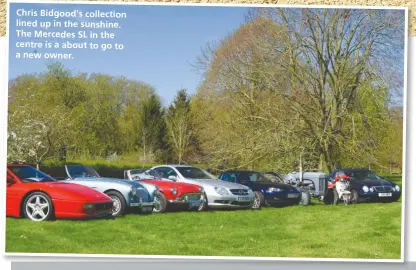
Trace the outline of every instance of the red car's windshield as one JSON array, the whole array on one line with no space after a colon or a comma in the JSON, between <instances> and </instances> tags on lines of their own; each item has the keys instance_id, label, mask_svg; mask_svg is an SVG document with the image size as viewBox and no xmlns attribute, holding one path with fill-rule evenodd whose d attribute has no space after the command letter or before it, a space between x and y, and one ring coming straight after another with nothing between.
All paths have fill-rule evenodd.
<instances>
[{"instance_id":1,"label":"red car's windshield","mask_svg":"<svg viewBox=\"0 0 416 270\"><path fill-rule=\"evenodd\" d=\"M19 177L21 181L25 183L30 182L55 182L56 180L48 175L32 167L28 166L8 166L8 170L9 168L15 175Z\"/></svg>"}]
</instances>

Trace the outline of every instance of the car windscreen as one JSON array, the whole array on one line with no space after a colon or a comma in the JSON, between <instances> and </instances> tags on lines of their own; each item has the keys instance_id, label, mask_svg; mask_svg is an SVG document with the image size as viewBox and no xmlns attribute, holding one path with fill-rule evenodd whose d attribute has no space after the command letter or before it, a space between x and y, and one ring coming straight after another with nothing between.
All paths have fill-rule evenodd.
<instances>
[{"instance_id":1,"label":"car windscreen","mask_svg":"<svg viewBox=\"0 0 416 270\"><path fill-rule=\"evenodd\" d=\"M271 179L266 177L262 174L257 172L241 172L237 174L237 176L241 183L273 183Z\"/></svg>"},{"instance_id":2,"label":"car windscreen","mask_svg":"<svg viewBox=\"0 0 416 270\"><path fill-rule=\"evenodd\" d=\"M374 173L370 171L366 171L362 170L364 171L346 171L345 173L352 178L359 180L376 180L380 179L380 177Z\"/></svg>"},{"instance_id":3,"label":"car windscreen","mask_svg":"<svg viewBox=\"0 0 416 270\"><path fill-rule=\"evenodd\" d=\"M134 170L130 170L130 174L133 175L134 174L138 174L145 173L146 169L132 169Z\"/></svg>"},{"instance_id":4,"label":"car windscreen","mask_svg":"<svg viewBox=\"0 0 416 270\"><path fill-rule=\"evenodd\" d=\"M29 182L55 182L56 180L48 175L32 167L28 166L10 166L9 168L15 175L21 179L21 181L26 183Z\"/></svg>"},{"instance_id":5,"label":"car windscreen","mask_svg":"<svg viewBox=\"0 0 416 270\"><path fill-rule=\"evenodd\" d=\"M264 173L263 176L268 180L273 183L284 183L283 179L275 174L271 173Z\"/></svg>"},{"instance_id":6,"label":"car windscreen","mask_svg":"<svg viewBox=\"0 0 416 270\"><path fill-rule=\"evenodd\" d=\"M183 177L190 179L202 179L213 180L217 180L216 178L207 172L201 169L193 167L176 167L176 169L180 172Z\"/></svg>"},{"instance_id":7,"label":"car windscreen","mask_svg":"<svg viewBox=\"0 0 416 270\"><path fill-rule=\"evenodd\" d=\"M100 177L98 173L93 168L89 166L77 165L66 165L68 176L73 179L75 178L86 177Z\"/></svg>"}]
</instances>

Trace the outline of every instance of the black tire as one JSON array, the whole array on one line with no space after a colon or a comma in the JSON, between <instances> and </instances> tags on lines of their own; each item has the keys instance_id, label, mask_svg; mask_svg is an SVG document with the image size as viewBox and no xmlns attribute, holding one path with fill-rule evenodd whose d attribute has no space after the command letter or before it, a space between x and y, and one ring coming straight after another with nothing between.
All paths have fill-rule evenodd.
<instances>
[{"instance_id":1,"label":"black tire","mask_svg":"<svg viewBox=\"0 0 416 270\"><path fill-rule=\"evenodd\" d=\"M310 204L311 200L311 194L309 192L305 191L301 191L301 199L299 203L301 205L302 205L306 206Z\"/></svg>"},{"instance_id":2,"label":"black tire","mask_svg":"<svg viewBox=\"0 0 416 270\"><path fill-rule=\"evenodd\" d=\"M23 203L22 208L24 216L29 219L33 221L43 221L50 220L54 218L54 209L52 201L48 195L43 192L33 192L26 197ZM47 209L45 213L46 207Z\"/></svg>"},{"instance_id":3,"label":"black tire","mask_svg":"<svg viewBox=\"0 0 416 270\"><path fill-rule=\"evenodd\" d=\"M257 210L261 208L261 207L264 203L264 196L262 192L258 191L254 191L254 200L252 208L253 209Z\"/></svg>"},{"instance_id":4,"label":"black tire","mask_svg":"<svg viewBox=\"0 0 416 270\"><path fill-rule=\"evenodd\" d=\"M104 193L108 196L113 200L113 207L112 211L113 213L113 217L124 215L126 210L126 202L122 194L116 191L111 191ZM117 205L115 204L118 203Z\"/></svg>"},{"instance_id":5,"label":"black tire","mask_svg":"<svg viewBox=\"0 0 416 270\"><path fill-rule=\"evenodd\" d=\"M359 203L359 197L358 192L354 189L352 189L351 192L351 204L355 204Z\"/></svg>"},{"instance_id":6,"label":"black tire","mask_svg":"<svg viewBox=\"0 0 416 270\"><path fill-rule=\"evenodd\" d=\"M208 200L206 195L205 192L203 197L204 197L202 204L196 209L198 210L196 211L201 212L207 209L208 209Z\"/></svg>"},{"instance_id":7,"label":"black tire","mask_svg":"<svg viewBox=\"0 0 416 270\"><path fill-rule=\"evenodd\" d=\"M162 213L166 212L168 205L169 202L168 201L166 197L163 193L159 192L158 192L155 196L159 202L159 205L154 207L153 212L158 213Z\"/></svg>"},{"instance_id":8,"label":"black tire","mask_svg":"<svg viewBox=\"0 0 416 270\"><path fill-rule=\"evenodd\" d=\"M334 197L333 199L334 194L332 190L333 189L329 189L323 199L323 201L326 205L330 205L334 203Z\"/></svg>"},{"instance_id":9,"label":"black tire","mask_svg":"<svg viewBox=\"0 0 416 270\"><path fill-rule=\"evenodd\" d=\"M334 187L333 192L333 204L336 205L338 204L339 200L339 196L337 191Z\"/></svg>"}]
</instances>

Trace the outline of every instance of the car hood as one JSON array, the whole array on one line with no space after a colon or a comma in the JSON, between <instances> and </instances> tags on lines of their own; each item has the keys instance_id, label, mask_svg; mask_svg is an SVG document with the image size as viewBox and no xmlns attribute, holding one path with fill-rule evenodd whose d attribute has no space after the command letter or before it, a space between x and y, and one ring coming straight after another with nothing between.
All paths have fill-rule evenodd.
<instances>
[{"instance_id":1,"label":"car hood","mask_svg":"<svg viewBox=\"0 0 416 270\"><path fill-rule=\"evenodd\" d=\"M168 181L164 180L159 180L148 179L144 180L137 181L139 182L143 182L151 184L157 186L159 189L164 190L169 190L173 188L176 188L180 194L181 193L200 192L200 186L195 184L179 182Z\"/></svg>"},{"instance_id":2,"label":"car hood","mask_svg":"<svg viewBox=\"0 0 416 270\"><path fill-rule=\"evenodd\" d=\"M365 185L370 187L373 186L392 186L393 184L389 181L387 181L383 179L379 179L375 180L373 179L355 180L355 179L351 181L353 182L360 183L360 184Z\"/></svg>"},{"instance_id":3,"label":"car hood","mask_svg":"<svg viewBox=\"0 0 416 270\"><path fill-rule=\"evenodd\" d=\"M134 183L133 181L121 179L115 178L96 177L95 177L78 177L71 180L87 180L100 182L113 183L118 183L128 185L130 186L135 184L132 183Z\"/></svg>"},{"instance_id":4,"label":"car hood","mask_svg":"<svg viewBox=\"0 0 416 270\"><path fill-rule=\"evenodd\" d=\"M108 196L100 192L86 186L81 185L73 183L57 182L44 182L42 183L36 183L39 187L41 189L54 194L53 198L56 199L74 200L83 201L107 201L112 200Z\"/></svg>"},{"instance_id":5,"label":"car hood","mask_svg":"<svg viewBox=\"0 0 416 270\"><path fill-rule=\"evenodd\" d=\"M215 186L224 187L230 189L247 189L247 186L242 185L240 184L228 182L220 180L216 180L198 179L187 179L187 182L192 183L197 185L214 187Z\"/></svg>"},{"instance_id":6,"label":"car hood","mask_svg":"<svg viewBox=\"0 0 416 270\"><path fill-rule=\"evenodd\" d=\"M284 190L290 189L294 188L290 185L282 183L247 183L246 185L249 187L264 189L266 189L272 187L283 189Z\"/></svg>"}]
</instances>

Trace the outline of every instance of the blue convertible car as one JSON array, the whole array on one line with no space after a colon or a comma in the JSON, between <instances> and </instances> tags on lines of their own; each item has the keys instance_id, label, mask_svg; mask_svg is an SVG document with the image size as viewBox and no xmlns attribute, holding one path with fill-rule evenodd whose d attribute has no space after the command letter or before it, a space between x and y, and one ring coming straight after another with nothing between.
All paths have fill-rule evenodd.
<instances>
[{"instance_id":1,"label":"blue convertible car","mask_svg":"<svg viewBox=\"0 0 416 270\"><path fill-rule=\"evenodd\" d=\"M113 216L118 216L124 214L127 209L137 209L143 213L152 213L155 206L155 192L159 192L156 186L146 183L140 183L136 181L132 181L121 179L100 177L96 170L89 166L77 165L66 165L65 167L68 178L65 178L60 181L83 185L97 190L109 196L113 201Z\"/></svg>"},{"instance_id":2,"label":"blue convertible car","mask_svg":"<svg viewBox=\"0 0 416 270\"><path fill-rule=\"evenodd\" d=\"M265 177L265 175L261 173L253 171L227 171L222 173L219 179L230 182L238 183L246 186L253 190L255 197L253 208L260 208L261 205L274 206L282 206L299 204L302 198L300 190L290 185L286 184L281 181L271 178Z\"/></svg>"}]
</instances>

